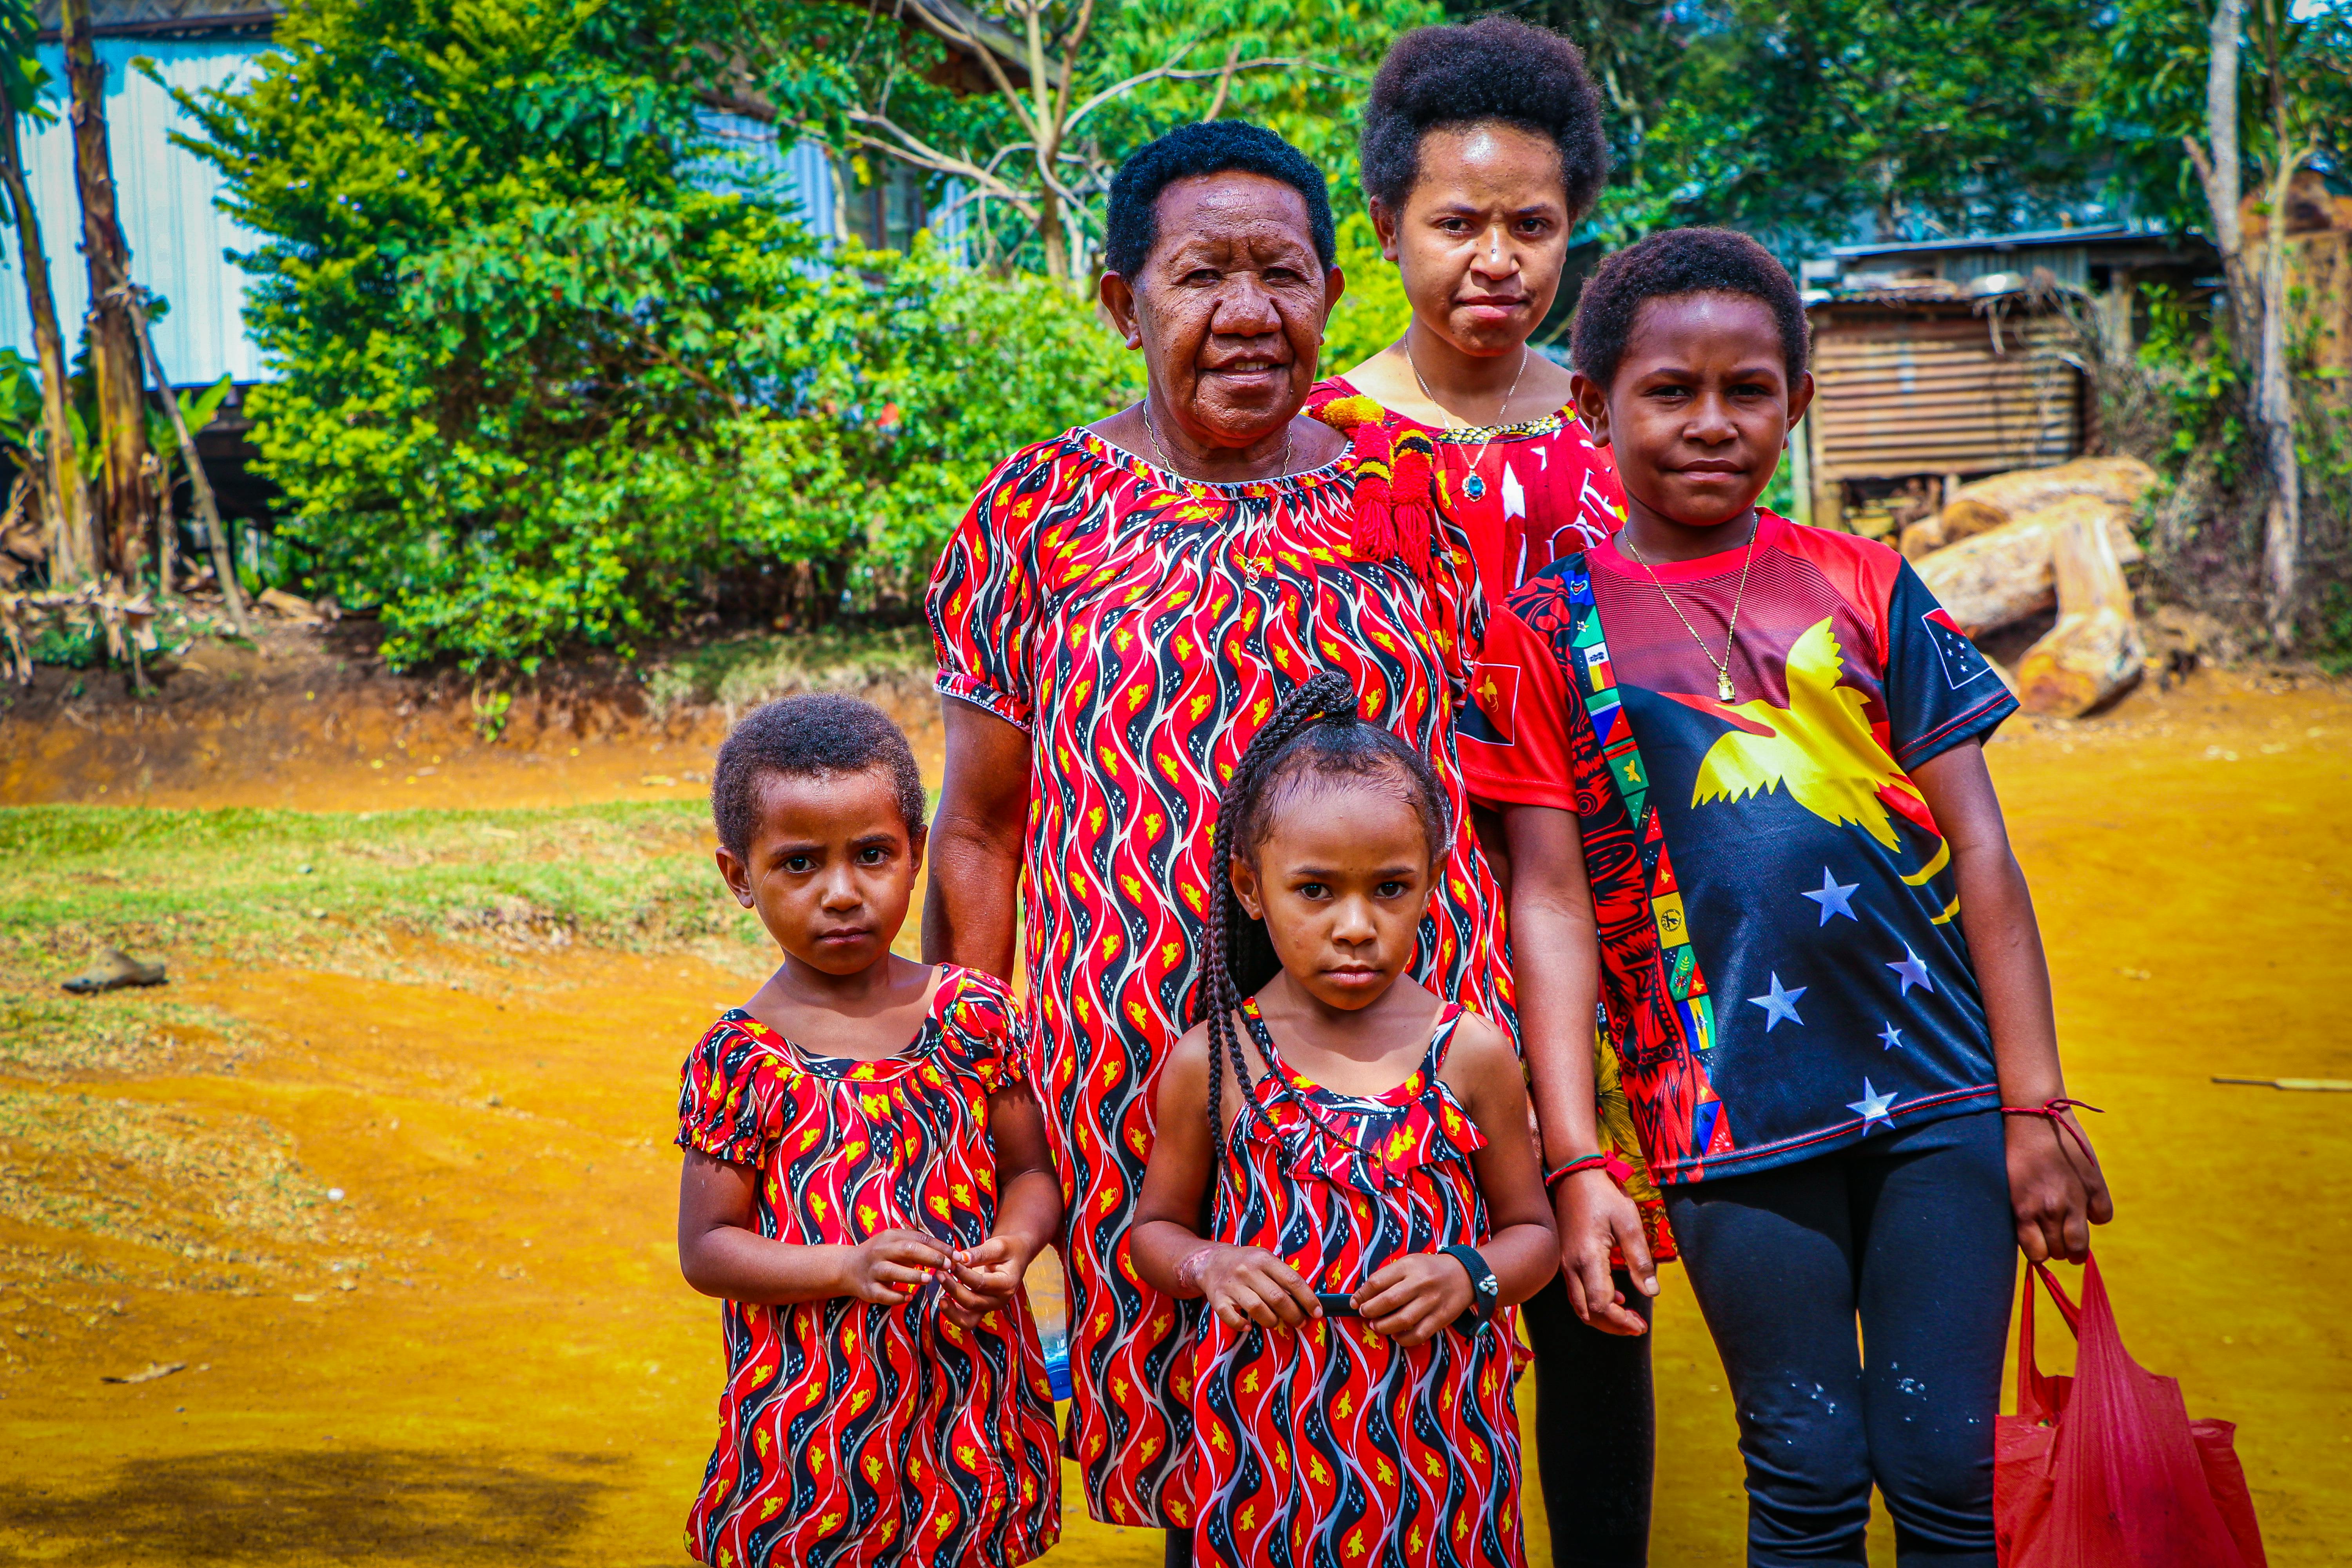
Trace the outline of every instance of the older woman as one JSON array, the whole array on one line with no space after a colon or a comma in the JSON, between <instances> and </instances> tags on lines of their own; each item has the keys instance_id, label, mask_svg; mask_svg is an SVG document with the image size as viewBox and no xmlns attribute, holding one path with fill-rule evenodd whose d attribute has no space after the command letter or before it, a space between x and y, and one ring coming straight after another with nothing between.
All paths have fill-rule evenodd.
<instances>
[{"instance_id":1,"label":"older woman","mask_svg":"<svg viewBox=\"0 0 2352 1568\"><path fill-rule=\"evenodd\" d=\"M1223 778L1283 694L1320 668L1345 672L1370 714L1428 753L1444 776L1457 823L1467 813L1451 725L1462 695L1464 641L1481 603L1465 541L1443 524L1434 537L1395 527L1389 480L1331 427L1302 416L1324 322L1341 289L1324 178L1302 155L1262 128L1223 121L1179 129L1136 154L1112 184L1102 303L1148 369L1142 403L1016 453L987 482L938 565L928 599L946 696L947 763L925 918L926 956L1010 974L1018 934L1041 1044L1038 1074L1066 1197L1074 1407L1068 1440L1096 1518L1129 1525L1183 1526L1183 1500L1162 1496L1186 1435L1182 1313L1137 1279L1122 1250L1150 1143L1157 1071L1194 1013L1212 864L1206 835ZM1490 1014L1507 1007L1492 879L1464 833L1423 929L1417 972L1447 995Z\"/></svg>"}]
</instances>

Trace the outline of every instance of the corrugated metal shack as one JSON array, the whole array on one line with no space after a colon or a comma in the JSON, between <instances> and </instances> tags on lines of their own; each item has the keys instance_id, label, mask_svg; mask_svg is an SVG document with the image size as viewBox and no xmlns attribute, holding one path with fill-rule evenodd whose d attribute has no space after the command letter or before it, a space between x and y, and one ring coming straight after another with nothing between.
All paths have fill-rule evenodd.
<instances>
[{"instance_id":1,"label":"corrugated metal shack","mask_svg":"<svg viewBox=\"0 0 2352 1568\"><path fill-rule=\"evenodd\" d=\"M2075 361L2076 332L2060 306L2067 296L2087 302L2094 331L2127 344L2137 283L2166 283L2193 298L2219 258L2202 240L2115 225L1964 239L1842 247L1803 268L1818 392L1795 454L1799 493L1817 523L1876 534L1891 533L1903 509L1937 506L1948 489L1992 472L2057 464L2082 453L2093 434L2096 414Z\"/></svg>"}]
</instances>

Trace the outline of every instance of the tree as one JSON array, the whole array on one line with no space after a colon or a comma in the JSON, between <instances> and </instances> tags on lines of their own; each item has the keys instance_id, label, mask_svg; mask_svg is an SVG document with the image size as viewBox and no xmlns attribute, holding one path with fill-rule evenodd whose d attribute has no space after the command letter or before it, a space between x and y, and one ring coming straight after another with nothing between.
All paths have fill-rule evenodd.
<instances>
[{"instance_id":1,"label":"tree","mask_svg":"<svg viewBox=\"0 0 2352 1568\"><path fill-rule=\"evenodd\" d=\"M2288 195L2299 174L2318 160L2340 171L2352 149L2352 10L2321 6L2299 20L2281 0L2216 0L2207 16L2167 0L2124 0L2110 24L2107 68L2082 110L2083 130L2116 149L2117 184L2145 205L2204 226L2223 257L2230 308L2226 342L2252 384L2251 408L2268 489L2263 506L2262 577L2267 627L2281 650L2294 647L2304 595L2304 500L2291 357L2286 237ZM2244 220L2250 207L2263 225L2258 271L2250 269Z\"/></svg>"},{"instance_id":2,"label":"tree","mask_svg":"<svg viewBox=\"0 0 2352 1568\"><path fill-rule=\"evenodd\" d=\"M1353 108L1382 51L1399 32L1442 17L1427 0L1354 0L1302 8L1276 0L993 0L975 9L953 0L904 0L891 8L848 0L745 0L726 37L747 41L712 85L713 100L817 140L862 168L887 157L958 184L983 230L994 237L999 216L1013 218L1013 254L1063 279L1085 272L1095 207L1125 155L1173 125L1226 115L1255 119L1283 133L1328 168L1353 169Z\"/></svg>"},{"instance_id":3,"label":"tree","mask_svg":"<svg viewBox=\"0 0 2352 1568\"><path fill-rule=\"evenodd\" d=\"M20 122L28 118L39 124L54 123L55 116L41 99L50 79L34 54L38 14L29 0L5 0L0 10L0 187L5 187L10 222L16 229L37 358L44 442L38 459L43 493L57 541L51 566L51 581L67 584L97 572L101 559L69 421L66 361L39 221L26 181Z\"/></svg>"},{"instance_id":4,"label":"tree","mask_svg":"<svg viewBox=\"0 0 2352 1568\"><path fill-rule=\"evenodd\" d=\"M1934 5L1902 0L1538 0L1523 14L1559 28L1584 45L1609 108L1616 169L1598 217L1604 232L1620 241L1675 224L1721 223L1755 232L1782 251L1849 237L1859 217L1883 240L2018 226L2048 216L2083 194L2089 163L2071 134L2095 35L2091 9L2074 0L1966 0Z\"/></svg>"},{"instance_id":5,"label":"tree","mask_svg":"<svg viewBox=\"0 0 2352 1568\"><path fill-rule=\"evenodd\" d=\"M319 0L285 16L275 49L244 87L184 100L199 125L185 143L225 172L231 211L265 242L242 262L258 278L248 318L272 371L248 404L263 468L288 496L278 534L315 584L352 605L381 605L394 662L521 663L583 645L629 651L712 612L820 621L844 603L900 603L992 464L1022 444L1107 412L1129 395L1132 362L1064 288L953 270L938 258L835 249L828 265L761 168L726 153L701 125L691 72L702 16L655 0L558 7L530 0Z\"/></svg>"},{"instance_id":6,"label":"tree","mask_svg":"<svg viewBox=\"0 0 2352 1568\"><path fill-rule=\"evenodd\" d=\"M76 181L82 218L82 244L89 286L89 344L99 399L99 437L104 456L100 475L103 565L130 587L136 579L142 547L153 522L152 460L146 437L143 367L123 291L129 287L128 247L119 221L105 114L105 70L95 56L89 0L62 0L62 26L70 92Z\"/></svg>"}]
</instances>

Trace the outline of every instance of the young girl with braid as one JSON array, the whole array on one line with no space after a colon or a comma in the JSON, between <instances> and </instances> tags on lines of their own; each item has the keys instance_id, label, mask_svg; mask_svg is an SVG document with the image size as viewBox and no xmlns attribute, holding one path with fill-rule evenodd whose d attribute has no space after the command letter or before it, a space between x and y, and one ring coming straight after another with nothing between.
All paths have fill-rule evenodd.
<instances>
[{"instance_id":1,"label":"young girl with braid","mask_svg":"<svg viewBox=\"0 0 2352 1568\"><path fill-rule=\"evenodd\" d=\"M1327 672L1297 689L1254 740L1221 795L1214 831L1223 871L1213 886L1203 1019L1180 1039L1160 1085L1157 1129L1129 1247L1135 1268L1154 1289L1205 1303L1192 1364L1175 1379L1193 1419L1179 1479L1196 1562L1253 1565L1314 1562L1516 1568L1522 1563L1513 1311L1558 1272L1559 1248L1539 1174L1522 1069L1505 1033L1405 977L1453 832L1440 784L1424 757L1359 714L1347 679Z\"/></svg>"}]
</instances>

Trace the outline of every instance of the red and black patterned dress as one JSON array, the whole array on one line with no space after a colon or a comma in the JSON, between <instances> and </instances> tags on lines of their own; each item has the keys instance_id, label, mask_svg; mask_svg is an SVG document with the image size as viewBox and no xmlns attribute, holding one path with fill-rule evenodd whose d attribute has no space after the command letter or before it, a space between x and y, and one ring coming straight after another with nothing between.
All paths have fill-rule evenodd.
<instances>
[{"instance_id":1,"label":"red and black patterned dress","mask_svg":"<svg viewBox=\"0 0 2352 1568\"><path fill-rule=\"evenodd\" d=\"M928 1285L904 1303L870 1304L845 1298L778 1307L728 1301L721 1311L729 1369L719 1407L721 1431L687 1526L688 1553L718 1568L845 1568L902 1563L930 1568L1011 1568L1038 1557L1059 1535L1058 1469L1052 1402L1026 1299L966 1330L940 1312L940 1287ZM756 1171L759 1234L796 1245L848 1245L893 1227L927 1232L950 1247L976 1247L992 1233L996 1209L995 1163L987 1131L988 1096L1022 1082L1028 1040L1003 983L971 971L944 966L919 1036L902 1054L875 1062L803 1052L739 1008L723 1016L684 1066L678 1144Z\"/></svg>"},{"instance_id":2,"label":"red and black patterned dress","mask_svg":"<svg viewBox=\"0 0 2352 1568\"><path fill-rule=\"evenodd\" d=\"M1037 1013L1040 1087L1066 1200L1074 1405L1066 1444L1084 1468L1090 1511L1124 1525L1169 1525L1161 1499L1187 1431L1184 1405L1169 1392L1188 1332L1178 1303L1140 1283L1124 1247L1150 1144L1158 1072L1193 1014L1210 884L1207 834L1223 779L1283 697L1318 669L1339 669L1354 682L1365 712L1432 758L1458 822L1467 816L1452 729L1482 602L1465 542L1450 532L1434 573L1353 557L1354 457L1302 475L1240 486L1202 485L1162 472L1081 427L1014 455L987 482L939 562L928 598L945 691L1028 731L1033 767L1021 896L1027 994ZM1423 928L1413 976L1488 1016L1507 1016L1509 992L1500 959L1499 900L1470 835L1459 835Z\"/></svg>"},{"instance_id":3,"label":"red and black patterned dress","mask_svg":"<svg viewBox=\"0 0 2352 1568\"><path fill-rule=\"evenodd\" d=\"M1513 1396L1517 1313L1507 1309L1473 1332L1452 1328L1412 1349L1372 1332L1360 1318L1329 1317L1293 1331L1234 1330L1204 1312L1191 1377L1194 1426L1184 1471L1198 1561L1267 1568L1324 1563L1344 1568L1518 1568L1522 1562L1519 1434ZM1345 1096L1309 1081L1285 1066L1253 1002L1244 1014L1261 1053L1284 1079L1255 1079L1252 1092L1282 1136L1278 1145L1245 1110L1235 1120L1225 1174L1216 1189L1213 1239L1275 1251L1318 1291L1351 1292L1394 1258L1489 1240L1490 1221L1469 1157L1487 1142L1438 1076L1463 1013L1444 1009L1421 1067L1403 1083L1379 1096Z\"/></svg>"}]
</instances>

